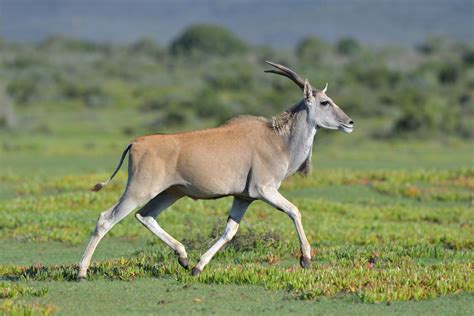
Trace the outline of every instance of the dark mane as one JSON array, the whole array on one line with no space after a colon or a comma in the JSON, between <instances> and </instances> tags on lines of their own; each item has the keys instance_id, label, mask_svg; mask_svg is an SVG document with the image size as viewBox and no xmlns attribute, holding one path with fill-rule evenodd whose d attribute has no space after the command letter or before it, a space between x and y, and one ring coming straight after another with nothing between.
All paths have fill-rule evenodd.
<instances>
[{"instance_id":1,"label":"dark mane","mask_svg":"<svg viewBox=\"0 0 474 316\"><path fill-rule=\"evenodd\" d=\"M289 135L293 128L297 118L301 112L301 111L305 109L304 102L299 102L293 106L289 109L283 112L276 116L272 117L271 121L267 124L279 135Z\"/></svg>"},{"instance_id":2,"label":"dark mane","mask_svg":"<svg viewBox=\"0 0 474 316\"><path fill-rule=\"evenodd\" d=\"M302 101L293 106L289 109L283 112L276 116L272 117L272 120L268 122L268 126L276 133L279 135L290 135L294 127L301 112L305 110L304 102ZM312 164L311 160L312 156L312 150L308 155L308 156L302 164L298 169L297 172L305 176L309 175L312 170Z\"/></svg>"}]
</instances>

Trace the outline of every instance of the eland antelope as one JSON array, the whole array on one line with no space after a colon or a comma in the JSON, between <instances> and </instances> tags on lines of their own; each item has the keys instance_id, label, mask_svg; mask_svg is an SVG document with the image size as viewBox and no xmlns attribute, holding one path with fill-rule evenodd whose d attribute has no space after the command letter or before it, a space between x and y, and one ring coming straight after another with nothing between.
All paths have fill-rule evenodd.
<instances>
[{"instance_id":1,"label":"eland antelope","mask_svg":"<svg viewBox=\"0 0 474 316\"><path fill-rule=\"evenodd\" d=\"M249 206L254 200L261 200L288 215L294 223L301 247L300 265L304 268L309 268L311 256L310 245L304 233L300 211L278 191L282 181L294 173L309 173L311 166L311 159L314 136L320 128L340 130L347 133L352 133L354 123L327 95L327 84L323 90L313 90L309 82L290 69L278 64L267 62L276 69L265 71L288 77L303 90L303 99L289 109L269 120L252 116L239 116L216 128L172 134L156 134L138 137L128 144L114 173L105 183L98 183L91 190L98 191L108 184L120 169L125 157L129 152L128 180L124 193L115 205L100 214L94 231L86 248L79 266L78 279L85 279L94 249L110 229L135 209L141 207L135 214L137 220L176 252L180 265L188 270L188 257L185 247L162 228L156 219L164 210L183 197L187 196L196 199L215 199L228 196L234 196L226 227L222 235L208 251L204 253L192 270L192 275L198 275L220 249L233 238L237 231L241 220Z\"/></svg>"}]
</instances>

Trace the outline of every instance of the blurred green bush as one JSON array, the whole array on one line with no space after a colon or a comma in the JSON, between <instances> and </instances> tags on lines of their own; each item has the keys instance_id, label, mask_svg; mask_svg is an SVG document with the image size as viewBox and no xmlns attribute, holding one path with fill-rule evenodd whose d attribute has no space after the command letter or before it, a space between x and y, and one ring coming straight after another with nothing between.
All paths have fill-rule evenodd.
<instances>
[{"instance_id":1,"label":"blurred green bush","mask_svg":"<svg viewBox=\"0 0 474 316\"><path fill-rule=\"evenodd\" d=\"M170 44L170 50L172 54L181 54L185 55L202 54L224 56L246 52L247 45L229 30L219 26L203 24L197 24L189 27L177 38Z\"/></svg>"},{"instance_id":2,"label":"blurred green bush","mask_svg":"<svg viewBox=\"0 0 474 316\"><path fill-rule=\"evenodd\" d=\"M269 67L262 61L272 60L289 66L311 81L314 87L320 88L329 81L329 96L357 121L361 118L380 118L386 128L381 133L375 125L373 137L417 137L424 138L451 137L474 138L474 44L460 43L441 38L431 38L413 48L387 47L368 47L351 38L343 38L333 44L316 37L307 37L296 46L294 52L249 45L223 27L198 24L188 28L166 47L160 46L151 39L143 38L129 44L98 43L85 40L55 36L38 43L16 43L0 40L0 80L6 96L11 99L9 112L15 112L20 122L24 116L30 117L29 123L40 117L28 114L40 111L47 113L37 125L50 126L54 133L55 113L91 111L98 114L110 111L134 111L143 124L153 130L173 127L213 125L240 114L250 114L270 117L300 101L301 92L292 82L282 77L263 73ZM123 126L129 126L130 116L118 117Z\"/></svg>"}]
</instances>

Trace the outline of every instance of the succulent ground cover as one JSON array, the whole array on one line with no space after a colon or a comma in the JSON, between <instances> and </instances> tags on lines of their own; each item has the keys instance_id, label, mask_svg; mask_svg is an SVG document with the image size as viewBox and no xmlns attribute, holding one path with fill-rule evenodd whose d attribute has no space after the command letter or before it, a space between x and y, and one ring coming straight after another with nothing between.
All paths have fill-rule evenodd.
<instances>
[{"instance_id":1,"label":"succulent ground cover","mask_svg":"<svg viewBox=\"0 0 474 316\"><path fill-rule=\"evenodd\" d=\"M390 165L365 169L344 165L343 158L317 157L313 174L307 177L293 177L284 183L282 190L301 210L306 231L313 248L313 260L310 270L302 270L298 264L299 252L297 238L291 221L283 214L260 202L254 203L247 213L236 237L225 249L221 251L199 277L193 277L179 266L174 253L130 216L114 228L99 247L86 283L94 284L114 297L123 294L123 281L130 285L128 289L156 288L157 301L152 302L157 311L187 310L179 302L186 299L194 312L224 312L228 308L213 301L216 292L236 297L236 304L269 297L280 304L282 313L287 307L303 313L312 313L319 307L329 305L335 311L356 304L362 313L386 306L410 306L414 311L425 312L423 302L452 301L461 314L472 306L474 247L473 215L474 169L464 162L469 161L469 145L462 145L456 153L445 152L439 161L456 161L432 168L421 168L418 160L409 165L394 162ZM1 310L5 313L30 314L81 313L81 307L63 303L68 299L67 291L76 291L76 296L86 298L92 286L76 284L77 263L99 213L113 203L121 194L127 174L122 170L115 182L98 194L87 191L90 185L107 177L108 173L83 171L83 166L67 167L67 156L58 166L68 173L49 174L48 167L35 171L7 169L1 173L2 197L0 202L1 286ZM187 247L192 264L219 237L224 227L230 200L198 201L183 199L160 216L159 223ZM263 303L251 304L240 312L265 312ZM3 160L14 166L16 157L4 151ZM358 147L347 150L347 155L357 157ZM437 147L425 146L429 154L437 154ZM362 148L365 156L372 147L371 142ZM324 150L330 154L334 147L328 144ZM152 307L142 302L138 310ZM256 292L251 298L244 296L250 291ZM103 170L111 163L104 159ZM406 144L399 144L401 150L407 150ZM276 311L273 304L266 312ZM78 155L77 161L89 158ZM339 168L332 166L340 161Z\"/></svg>"}]
</instances>

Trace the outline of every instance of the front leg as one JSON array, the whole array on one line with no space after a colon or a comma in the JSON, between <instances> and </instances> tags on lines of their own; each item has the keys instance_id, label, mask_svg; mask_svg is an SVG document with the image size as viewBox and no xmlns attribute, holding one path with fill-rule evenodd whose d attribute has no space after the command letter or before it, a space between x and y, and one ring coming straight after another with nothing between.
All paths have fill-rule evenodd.
<instances>
[{"instance_id":1,"label":"front leg","mask_svg":"<svg viewBox=\"0 0 474 316\"><path fill-rule=\"evenodd\" d=\"M279 210L285 213L293 220L298 236L300 244L302 255L300 258L300 265L304 268L310 268L311 252L311 248L304 231L301 219L301 214L297 207L290 202L284 197L279 193L277 189L271 186L267 186L260 189L258 191L260 195L260 199L264 201Z\"/></svg>"}]
</instances>

